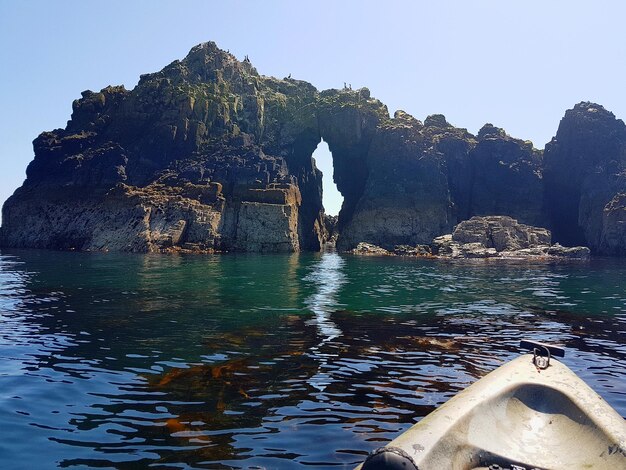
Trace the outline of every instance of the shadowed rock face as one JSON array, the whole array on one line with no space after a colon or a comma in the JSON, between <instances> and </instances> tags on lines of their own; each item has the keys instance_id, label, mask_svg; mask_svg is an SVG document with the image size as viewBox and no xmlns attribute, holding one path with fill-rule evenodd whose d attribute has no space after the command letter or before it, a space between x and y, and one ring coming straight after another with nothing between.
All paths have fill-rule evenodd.
<instances>
[{"instance_id":1,"label":"shadowed rock face","mask_svg":"<svg viewBox=\"0 0 626 470\"><path fill-rule=\"evenodd\" d=\"M450 227L452 223L452 204L448 187L445 157L432 146L433 142L423 124L404 112L398 112L393 119L381 123L372 141L365 159L368 171L364 189L351 218L341 225L338 248L351 249L362 240L389 249L396 245L427 243L435 236Z\"/></svg>"},{"instance_id":2,"label":"shadowed rock face","mask_svg":"<svg viewBox=\"0 0 626 470\"><path fill-rule=\"evenodd\" d=\"M599 251L606 254L613 255L626 256L626 192L622 192L615 195L606 205L603 210L602 217L602 230Z\"/></svg>"},{"instance_id":3,"label":"shadowed rock face","mask_svg":"<svg viewBox=\"0 0 626 470\"><path fill-rule=\"evenodd\" d=\"M507 215L531 225L546 226L542 212L543 194L542 167L542 153L534 148L531 142L512 138L502 129L486 124L478 133L478 142L470 154L473 177L471 199L472 215Z\"/></svg>"},{"instance_id":4,"label":"shadowed rock face","mask_svg":"<svg viewBox=\"0 0 626 470\"><path fill-rule=\"evenodd\" d=\"M261 76L247 59L240 61L211 42L194 47L184 59L172 63L159 72L142 76L134 90L110 86L98 92L85 91L73 104L73 114L66 128L42 133L34 142L35 158L28 167L26 181L4 205L0 241L4 246L64 249L134 251L190 250L285 251L318 250L328 237L322 204L322 175L311 156L321 139L326 140L333 155L334 179L344 199L337 226L337 248L348 251L362 241L388 248L427 243L474 215L510 215L522 223L543 226L550 220L557 241L586 243L605 253L624 253L623 201L616 196L623 192L624 124L598 105L582 104L567 113L554 140L547 146L546 179L542 152L488 123L475 135L449 124L443 115L429 116L423 123L400 110L391 119L385 105L371 96L367 88L318 91L308 82Z\"/></svg>"},{"instance_id":5,"label":"shadowed rock face","mask_svg":"<svg viewBox=\"0 0 626 470\"><path fill-rule=\"evenodd\" d=\"M389 120L388 108L379 101L371 98L368 89L355 91L345 90L328 90L321 92L317 107L320 135L327 142L333 157L334 180L344 200L339 216L338 229L340 234L345 233L345 228L353 218L356 207L363 196L370 173L370 167L367 160L372 141L381 123Z\"/></svg>"},{"instance_id":6,"label":"shadowed rock face","mask_svg":"<svg viewBox=\"0 0 626 470\"><path fill-rule=\"evenodd\" d=\"M624 245L618 242L626 229L619 222L619 203L609 204L613 199L626 192L626 125L598 104L583 102L568 110L561 121L556 136L545 147L545 206L555 241L568 245L584 244L596 251L609 254L624 252Z\"/></svg>"}]
</instances>

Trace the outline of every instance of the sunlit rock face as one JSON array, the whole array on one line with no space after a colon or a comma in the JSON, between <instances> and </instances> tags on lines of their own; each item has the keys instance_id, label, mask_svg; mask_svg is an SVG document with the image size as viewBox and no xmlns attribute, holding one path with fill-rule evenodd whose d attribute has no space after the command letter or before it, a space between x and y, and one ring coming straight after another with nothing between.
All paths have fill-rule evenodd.
<instances>
[{"instance_id":1,"label":"sunlit rock face","mask_svg":"<svg viewBox=\"0 0 626 470\"><path fill-rule=\"evenodd\" d=\"M278 251L318 250L324 238L320 175L310 156L320 140L316 112L317 90L307 82L261 77L247 59L241 62L209 42L193 48L185 59L171 63L160 72L142 76L136 88L129 92L122 87L109 87L99 92L86 91L73 105L73 115L66 128L44 133L34 141L35 158L28 168L26 182L4 205L2 243L11 246L90 250L157 251L168 249Z\"/></svg>"},{"instance_id":2,"label":"sunlit rock face","mask_svg":"<svg viewBox=\"0 0 626 470\"><path fill-rule=\"evenodd\" d=\"M431 246L431 252L442 258L492 258L526 260L539 260L568 259L585 260L589 258L590 252L589 248L580 246L574 247L564 247L558 244L551 245L551 233L547 229L518 223L518 221L508 216L475 216L470 219L462 222L457 225L452 233L435 238Z\"/></svg>"},{"instance_id":3,"label":"sunlit rock face","mask_svg":"<svg viewBox=\"0 0 626 470\"><path fill-rule=\"evenodd\" d=\"M586 244L599 252L617 254L624 253L623 204L624 124L598 105L583 103L568 111L545 155L529 142L516 139L489 123L476 136L447 122L443 115L430 115L423 123L401 110L390 117L387 107L364 88L320 91L305 81L261 76L247 59L240 61L211 42L195 46L183 60L173 62L159 72L143 75L134 90L110 86L98 92L86 91L73 104L73 112L66 128L43 133L34 142L35 157L28 167L26 181L4 205L0 242L5 246L62 249L130 251L242 251L287 252L319 249L331 235L326 227L322 202L322 175L311 156L322 138L327 142L333 156L334 180L344 199L333 237L339 250L350 250L363 241L392 250L395 246L429 244L434 237L450 232L457 223L476 215L508 215L526 224L553 228L556 242Z\"/></svg>"}]
</instances>

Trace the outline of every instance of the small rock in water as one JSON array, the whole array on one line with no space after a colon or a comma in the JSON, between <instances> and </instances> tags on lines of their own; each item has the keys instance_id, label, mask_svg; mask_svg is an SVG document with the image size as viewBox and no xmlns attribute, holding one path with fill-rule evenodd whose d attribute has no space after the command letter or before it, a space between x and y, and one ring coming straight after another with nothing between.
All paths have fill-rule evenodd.
<instances>
[{"instance_id":1,"label":"small rock in water","mask_svg":"<svg viewBox=\"0 0 626 470\"><path fill-rule=\"evenodd\" d=\"M385 249L375 245L368 243L364 242L360 242L351 252L352 254L365 255L391 255L392 253Z\"/></svg>"},{"instance_id":2,"label":"small rock in water","mask_svg":"<svg viewBox=\"0 0 626 470\"><path fill-rule=\"evenodd\" d=\"M407 256L426 257L431 256L431 249L429 245L418 245L414 246L404 245L398 245L394 247L393 254L400 256Z\"/></svg>"},{"instance_id":3,"label":"small rock in water","mask_svg":"<svg viewBox=\"0 0 626 470\"><path fill-rule=\"evenodd\" d=\"M452 233L435 238L431 245L433 254L446 258L486 258L527 259L552 259L556 258L579 259L587 259L590 255L589 248L580 246L576 247L564 247L558 244L551 245L551 233L548 229L521 224L516 220L506 216L495 216L479 217L475 216L458 224Z\"/></svg>"}]
</instances>

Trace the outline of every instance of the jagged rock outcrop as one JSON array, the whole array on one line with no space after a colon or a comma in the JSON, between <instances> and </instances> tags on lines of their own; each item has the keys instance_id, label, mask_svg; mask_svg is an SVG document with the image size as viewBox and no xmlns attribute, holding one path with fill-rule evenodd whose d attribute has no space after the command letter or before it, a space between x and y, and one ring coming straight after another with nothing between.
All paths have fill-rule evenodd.
<instances>
[{"instance_id":1,"label":"jagged rock outcrop","mask_svg":"<svg viewBox=\"0 0 626 470\"><path fill-rule=\"evenodd\" d=\"M488 248L493 248L498 252L516 250L551 244L551 234L547 229L521 224L513 218L505 216L490 216L486 217L474 217L457 225L452 234L452 241L462 244L473 243L479 243Z\"/></svg>"},{"instance_id":2,"label":"jagged rock outcrop","mask_svg":"<svg viewBox=\"0 0 626 470\"><path fill-rule=\"evenodd\" d=\"M531 143L511 138L502 130L487 124L476 138L465 129L457 128L448 123L443 115L431 115L423 123L403 111L397 111L392 119L380 120L365 159L367 177L363 191L350 218L341 220L345 213L340 213L340 234L338 248L348 250L363 241L391 250L397 245L427 244L436 236L450 231L458 222L474 215L512 215L527 223L541 224L544 219L542 211L542 186L541 171L542 153L534 148Z\"/></svg>"},{"instance_id":3,"label":"jagged rock outcrop","mask_svg":"<svg viewBox=\"0 0 626 470\"><path fill-rule=\"evenodd\" d=\"M558 244L551 245L551 234L549 230L518 223L515 219L505 216L496 216L482 217L476 216L458 224L454 229L453 233L435 237L430 246L424 245L410 246L404 245L396 246L392 251L373 244L362 242L349 252L358 255L383 256L406 256L451 259L472 259L487 258L540 260L569 259L584 260L590 257L590 248L580 246L574 247L564 247Z\"/></svg>"},{"instance_id":4,"label":"jagged rock outcrop","mask_svg":"<svg viewBox=\"0 0 626 470\"><path fill-rule=\"evenodd\" d=\"M365 161L368 171L364 189L349 222L340 226L339 249L347 249L363 241L391 249L394 245L427 243L435 236L451 226L451 205L444 156L432 148L432 141L424 134L424 125L406 113L398 112L394 118L380 124L369 148Z\"/></svg>"},{"instance_id":5,"label":"jagged rock outcrop","mask_svg":"<svg viewBox=\"0 0 626 470\"><path fill-rule=\"evenodd\" d=\"M28 168L26 183L4 204L2 244L12 246L113 250L152 251L187 244L207 249L269 251L293 251L318 248L322 239L321 173L314 166L311 155L320 139L316 111L317 89L305 82L261 77L247 59L241 62L209 42L193 48L184 60L174 62L159 72L142 76L136 88L129 92L122 87L109 87L97 93L86 91L73 105L72 117L66 128L44 133L34 141L35 158Z\"/></svg>"},{"instance_id":6,"label":"jagged rock outcrop","mask_svg":"<svg viewBox=\"0 0 626 470\"><path fill-rule=\"evenodd\" d=\"M555 241L567 244L583 244L600 253L617 254L624 252L624 245L619 241L624 229L620 223L619 195L626 192L626 125L603 107L593 103L583 102L568 110L561 121L556 136L545 147L545 206Z\"/></svg>"},{"instance_id":7,"label":"jagged rock outcrop","mask_svg":"<svg viewBox=\"0 0 626 470\"><path fill-rule=\"evenodd\" d=\"M98 92L86 91L74 102L72 117L65 128L43 133L34 142L35 158L28 167L26 181L4 205L0 242L2 246L90 250L149 251L184 249L198 250L279 251L317 250L332 235L325 224L322 202L322 176L311 155L323 138L333 154L334 180L345 199L336 225L337 249L350 251L363 241L393 252L394 247L426 244L474 215L508 215L525 224L554 227L556 241L589 244L597 253L624 254L625 137L624 124L599 106L584 102L567 112L553 141L546 148L546 157L529 142L510 137L502 130L488 123L475 135L449 124L443 115L428 116L423 123L401 110L390 117L386 105L371 97L368 88L318 91L312 84L290 78L280 79L260 75L247 58L241 62L211 42L195 46L183 60L173 62L159 72L143 75L134 90L110 86Z\"/></svg>"},{"instance_id":8,"label":"jagged rock outcrop","mask_svg":"<svg viewBox=\"0 0 626 470\"><path fill-rule=\"evenodd\" d=\"M504 216L498 216L480 217L476 216L457 225L452 233L435 238L431 244L433 254L446 258L560 258L585 259L589 257L590 251L587 247L564 247L558 244L552 245L550 231L543 228L520 224L517 220Z\"/></svg>"}]
</instances>

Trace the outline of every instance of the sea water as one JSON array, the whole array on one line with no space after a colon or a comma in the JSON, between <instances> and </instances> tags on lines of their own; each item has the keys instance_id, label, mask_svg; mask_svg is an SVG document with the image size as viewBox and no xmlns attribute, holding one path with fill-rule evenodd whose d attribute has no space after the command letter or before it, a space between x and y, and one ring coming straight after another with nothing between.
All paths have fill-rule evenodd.
<instances>
[{"instance_id":1,"label":"sea water","mask_svg":"<svg viewBox=\"0 0 626 470\"><path fill-rule=\"evenodd\" d=\"M586 262L559 262L441 261L386 257L358 257L334 253L277 255L155 255L1 250L0 255L0 468L24 469L68 468L351 468L375 448L380 447L458 392L519 353L519 339L526 338L560 344L568 349L564 362L625 417L626 411L626 260L596 259Z\"/></svg>"}]
</instances>

